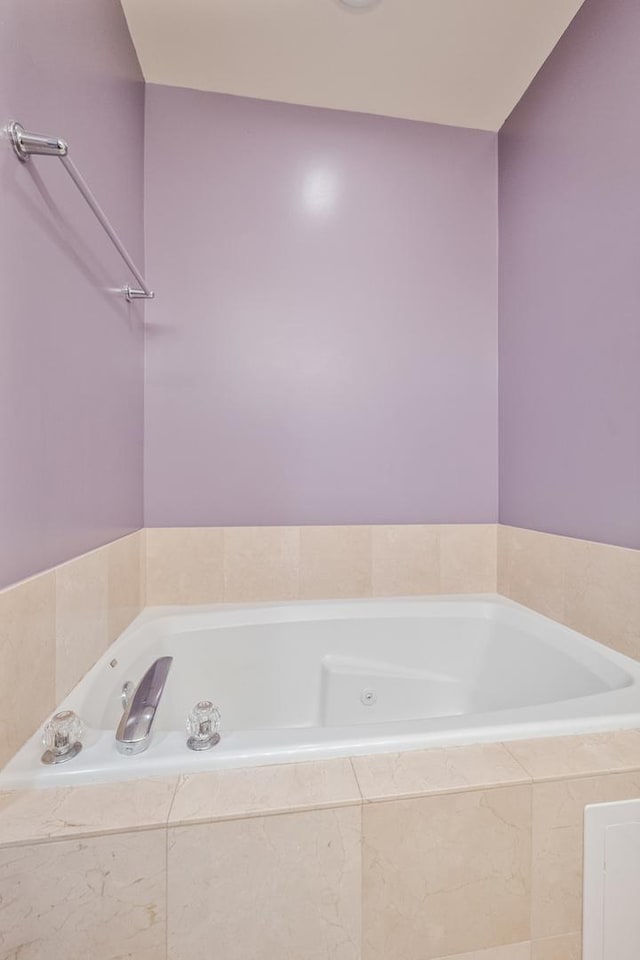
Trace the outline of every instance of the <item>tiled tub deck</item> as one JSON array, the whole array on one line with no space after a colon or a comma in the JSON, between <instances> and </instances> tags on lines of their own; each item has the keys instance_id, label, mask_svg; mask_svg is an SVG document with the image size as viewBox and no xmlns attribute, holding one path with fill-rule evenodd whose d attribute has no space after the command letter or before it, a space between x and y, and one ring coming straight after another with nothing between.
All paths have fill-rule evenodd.
<instances>
[{"instance_id":1,"label":"tiled tub deck","mask_svg":"<svg viewBox=\"0 0 640 960\"><path fill-rule=\"evenodd\" d=\"M580 955L583 811L585 804L640 796L640 730L606 734L460 747L101 785L7 793L0 796L0 960L191 960L208 957L229 960L576 960Z\"/></svg>"}]
</instances>

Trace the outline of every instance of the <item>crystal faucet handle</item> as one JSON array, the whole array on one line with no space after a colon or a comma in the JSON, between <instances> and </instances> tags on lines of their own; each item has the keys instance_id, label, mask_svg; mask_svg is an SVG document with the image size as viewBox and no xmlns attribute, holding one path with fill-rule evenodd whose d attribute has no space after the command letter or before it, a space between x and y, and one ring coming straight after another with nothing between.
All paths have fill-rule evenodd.
<instances>
[{"instance_id":1,"label":"crystal faucet handle","mask_svg":"<svg viewBox=\"0 0 640 960\"><path fill-rule=\"evenodd\" d=\"M47 748L42 756L42 762L46 764L65 762L78 754L82 748L81 739L83 731L83 724L79 717L72 710L66 710L57 713L46 723L43 732L43 745Z\"/></svg>"},{"instance_id":2,"label":"crystal faucet handle","mask_svg":"<svg viewBox=\"0 0 640 960\"><path fill-rule=\"evenodd\" d=\"M221 717L218 709L211 701L205 700L197 703L189 714L187 722L187 731L189 735L187 746L193 750L207 750L219 742L220 738L219 730Z\"/></svg>"}]
</instances>

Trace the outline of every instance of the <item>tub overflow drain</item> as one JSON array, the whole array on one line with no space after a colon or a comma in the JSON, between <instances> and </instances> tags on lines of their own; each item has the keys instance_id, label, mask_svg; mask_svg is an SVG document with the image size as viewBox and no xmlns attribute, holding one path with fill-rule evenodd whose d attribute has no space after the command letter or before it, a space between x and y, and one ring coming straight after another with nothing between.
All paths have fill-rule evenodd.
<instances>
[{"instance_id":1,"label":"tub overflow drain","mask_svg":"<svg viewBox=\"0 0 640 960\"><path fill-rule=\"evenodd\" d=\"M363 705L367 706L371 706L375 704L377 700L377 695L374 689L364 689L361 693L360 698Z\"/></svg>"}]
</instances>

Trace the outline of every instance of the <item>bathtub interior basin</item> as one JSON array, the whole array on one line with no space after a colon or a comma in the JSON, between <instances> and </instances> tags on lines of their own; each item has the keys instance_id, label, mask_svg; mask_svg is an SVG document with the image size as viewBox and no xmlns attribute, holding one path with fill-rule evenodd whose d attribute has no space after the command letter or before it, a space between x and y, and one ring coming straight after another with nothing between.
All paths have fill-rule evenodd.
<instances>
[{"instance_id":1,"label":"bathtub interior basin","mask_svg":"<svg viewBox=\"0 0 640 960\"><path fill-rule=\"evenodd\" d=\"M86 726L85 747L74 761L49 768L40 764L41 740L37 733L0 774L0 787L100 781L188 771L421 748L428 746L575 733L640 725L640 664L502 597L459 597L145 609L60 706L77 711ZM114 733L122 714L121 693L125 681L137 682L156 658L169 655L174 658L147 752L126 758L115 750ZM186 749L186 718L193 705L202 698L214 701L222 712L221 743L201 755Z\"/></svg>"}]
</instances>

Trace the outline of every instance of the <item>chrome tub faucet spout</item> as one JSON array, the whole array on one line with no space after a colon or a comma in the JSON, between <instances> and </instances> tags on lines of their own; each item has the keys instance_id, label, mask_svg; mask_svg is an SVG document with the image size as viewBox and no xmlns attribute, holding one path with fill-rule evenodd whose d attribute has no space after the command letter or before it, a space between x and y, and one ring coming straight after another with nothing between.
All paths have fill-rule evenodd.
<instances>
[{"instance_id":1,"label":"chrome tub faucet spout","mask_svg":"<svg viewBox=\"0 0 640 960\"><path fill-rule=\"evenodd\" d=\"M134 755L144 751L149 747L154 720L164 689L173 658L167 655L156 660L143 676L124 711L116 732L116 745L118 750L125 755Z\"/></svg>"}]
</instances>

